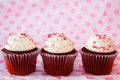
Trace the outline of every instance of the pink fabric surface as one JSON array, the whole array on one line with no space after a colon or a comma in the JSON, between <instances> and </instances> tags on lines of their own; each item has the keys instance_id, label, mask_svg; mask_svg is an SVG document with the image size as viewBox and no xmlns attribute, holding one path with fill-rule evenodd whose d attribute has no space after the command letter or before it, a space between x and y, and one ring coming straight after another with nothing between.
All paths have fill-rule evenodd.
<instances>
[{"instance_id":1,"label":"pink fabric surface","mask_svg":"<svg viewBox=\"0 0 120 80\"><path fill-rule=\"evenodd\" d=\"M55 32L60 32L64 33L73 41L75 46L77 50L84 46L84 43L88 38L91 34L97 33L101 33L109 35L112 39L116 45L119 52L120 48L120 35L119 37L120 31L120 0L0 0L0 49L3 47L9 33L22 33L20 32L26 33L33 37L35 41L36 41L39 48L43 47L44 40L47 34ZM20 76L10 75L7 71L5 67L4 60L2 54L0 54L0 79L3 80L55 80L60 80L58 79L65 80L119 80L120 78L120 55L118 55L114 63L112 73L109 75L105 75L97 76L89 74L84 71L83 66L81 62L81 56L79 55L76 60L74 66L73 72L68 76L60 76L54 77L49 75L44 72L43 65L41 58L41 56L38 57L37 62L37 67L36 72L29 75L24 76Z\"/></svg>"}]
</instances>

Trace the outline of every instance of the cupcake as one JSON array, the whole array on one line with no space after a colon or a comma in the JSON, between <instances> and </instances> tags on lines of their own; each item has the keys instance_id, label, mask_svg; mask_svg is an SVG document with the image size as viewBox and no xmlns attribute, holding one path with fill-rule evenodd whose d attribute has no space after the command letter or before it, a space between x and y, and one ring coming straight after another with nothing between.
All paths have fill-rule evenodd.
<instances>
[{"instance_id":1,"label":"cupcake","mask_svg":"<svg viewBox=\"0 0 120 80\"><path fill-rule=\"evenodd\" d=\"M107 35L99 34L95 34L91 36L90 37L87 41L85 45L81 50L80 53L81 53L83 66L86 72L97 75L106 75L111 73L112 69L113 63L117 55L116 47L114 43L112 41Z\"/></svg>"},{"instance_id":2,"label":"cupcake","mask_svg":"<svg viewBox=\"0 0 120 80\"><path fill-rule=\"evenodd\" d=\"M41 50L41 54L43 61L44 68L45 72L53 76L65 76L69 75L72 71L73 69L74 61L78 53L77 52L73 45L73 42L62 33L52 33L54 34L50 34L48 35L44 45L42 49Z\"/></svg>"},{"instance_id":3,"label":"cupcake","mask_svg":"<svg viewBox=\"0 0 120 80\"><path fill-rule=\"evenodd\" d=\"M36 62L37 56L39 52L38 48L37 48L35 43L31 37L23 33L19 34L10 34L6 43L3 49L1 50L3 55L4 55L4 57L6 68L10 74L17 75L26 75L35 71L36 66Z\"/></svg>"}]
</instances>

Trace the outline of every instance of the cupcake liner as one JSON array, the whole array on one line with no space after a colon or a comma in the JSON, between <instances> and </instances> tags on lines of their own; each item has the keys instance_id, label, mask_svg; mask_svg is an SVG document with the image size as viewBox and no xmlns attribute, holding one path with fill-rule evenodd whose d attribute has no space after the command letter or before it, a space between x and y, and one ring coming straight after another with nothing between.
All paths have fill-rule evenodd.
<instances>
[{"instance_id":1,"label":"cupcake liner","mask_svg":"<svg viewBox=\"0 0 120 80\"><path fill-rule=\"evenodd\" d=\"M57 55L46 53L41 53L42 58L43 60L44 68L45 72L46 72L51 75L56 76L66 76L70 74L72 72L73 68L74 61L77 55L77 53L73 54L63 54Z\"/></svg>"},{"instance_id":2,"label":"cupcake liner","mask_svg":"<svg viewBox=\"0 0 120 80\"><path fill-rule=\"evenodd\" d=\"M6 66L7 69L10 74L17 75L26 75L35 71L36 66L36 62L37 56L39 52L39 50L35 50L37 51L30 52L26 53L28 52L20 54L12 53L3 53Z\"/></svg>"},{"instance_id":3,"label":"cupcake liner","mask_svg":"<svg viewBox=\"0 0 120 80\"><path fill-rule=\"evenodd\" d=\"M96 54L92 53L94 54L90 53L86 53L81 50L80 53L81 53L83 66L86 72L97 75L106 75L111 73L113 64L114 61L116 56L117 56L117 53L113 54Z\"/></svg>"}]
</instances>

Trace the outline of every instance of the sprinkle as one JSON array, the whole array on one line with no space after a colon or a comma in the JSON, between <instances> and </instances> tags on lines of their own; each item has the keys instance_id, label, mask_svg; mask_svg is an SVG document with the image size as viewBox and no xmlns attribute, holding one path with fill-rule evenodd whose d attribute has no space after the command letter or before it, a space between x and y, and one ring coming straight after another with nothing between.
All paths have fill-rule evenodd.
<instances>
[{"instance_id":1,"label":"sprinkle","mask_svg":"<svg viewBox=\"0 0 120 80\"><path fill-rule=\"evenodd\" d=\"M111 45L107 46L110 47L111 47Z\"/></svg>"},{"instance_id":2,"label":"sprinkle","mask_svg":"<svg viewBox=\"0 0 120 80\"><path fill-rule=\"evenodd\" d=\"M52 34L50 34L49 33L48 38L52 37Z\"/></svg>"},{"instance_id":3,"label":"sprinkle","mask_svg":"<svg viewBox=\"0 0 120 80\"><path fill-rule=\"evenodd\" d=\"M69 46L72 46L74 44L69 44Z\"/></svg>"},{"instance_id":4,"label":"sprinkle","mask_svg":"<svg viewBox=\"0 0 120 80\"><path fill-rule=\"evenodd\" d=\"M20 35L27 36L25 33L21 33Z\"/></svg>"},{"instance_id":5,"label":"sprinkle","mask_svg":"<svg viewBox=\"0 0 120 80\"><path fill-rule=\"evenodd\" d=\"M49 47L45 45L44 45L45 48Z\"/></svg>"},{"instance_id":6,"label":"sprinkle","mask_svg":"<svg viewBox=\"0 0 120 80\"><path fill-rule=\"evenodd\" d=\"M102 39L105 40L107 38L103 36L102 35Z\"/></svg>"},{"instance_id":7,"label":"sprinkle","mask_svg":"<svg viewBox=\"0 0 120 80\"><path fill-rule=\"evenodd\" d=\"M17 47L20 48L20 46Z\"/></svg>"},{"instance_id":8,"label":"sprinkle","mask_svg":"<svg viewBox=\"0 0 120 80\"><path fill-rule=\"evenodd\" d=\"M51 45L54 46L54 44Z\"/></svg>"},{"instance_id":9,"label":"sprinkle","mask_svg":"<svg viewBox=\"0 0 120 80\"><path fill-rule=\"evenodd\" d=\"M108 35L104 35L102 36L106 36Z\"/></svg>"},{"instance_id":10,"label":"sprinkle","mask_svg":"<svg viewBox=\"0 0 120 80\"><path fill-rule=\"evenodd\" d=\"M14 37L14 41L17 41L16 37L15 39Z\"/></svg>"},{"instance_id":11,"label":"sprinkle","mask_svg":"<svg viewBox=\"0 0 120 80\"><path fill-rule=\"evenodd\" d=\"M104 49L102 50L106 50L106 48L105 47L100 47Z\"/></svg>"},{"instance_id":12,"label":"sprinkle","mask_svg":"<svg viewBox=\"0 0 120 80\"><path fill-rule=\"evenodd\" d=\"M9 36L12 36L16 33L10 33Z\"/></svg>"},{"instance_id":13,"label":"sprinkle","mask_svg":"<svg viewBox=\"0 0 120 80\"><path fill-rule=\"evenodd\" d=\"M94 48L99 48L96 46L91 46Z\"/></svg>"},{"instance_id":14,"label":"sprinkle","mask_svg":"<svg viewBox=\"0 0 120 80\"><path fill-rule=\"evenodd\" d=\"M104 39L102 40L106 39L106 35L103 35L95 34L95 36L96 36L100 39Z\"/></svg>"},{"instance_id":15,"label":"sprinkle","mask_svg":"<svg viewBox=\"0 0 120 80\"><path fill-rule=\"evenodd\" d=\"M106 50L106 48L104 47L100 47L97 49L101 49Z\"/></svg>"},{"instance_id":16,"label":"sprinkle","mask_svg":"<svg viewBox=\"0 0 120 80\"><path fill-rule=\"evenodd\" d=\"M95 35L100 39L101 39L101 35L97 34Z\"/></svg>"},{"instance_id":17,"label":"sprinkle","mask_svg":"<svg viewBox=\"0 0 120 80\"><path fill-rule=\"evenodd\" d=\"M65 37L62 39L67 40L67 38Z\"/></svg>"},{"instance_id":18,"label":"sprinkle","mask_svg":"<svg viewBox=\"0 0 120 80\"><path fill-rule=\"evenodd\" d=\"M97 42L95 41L92 43L95 44Z\"/></svg>"}]
</instances>

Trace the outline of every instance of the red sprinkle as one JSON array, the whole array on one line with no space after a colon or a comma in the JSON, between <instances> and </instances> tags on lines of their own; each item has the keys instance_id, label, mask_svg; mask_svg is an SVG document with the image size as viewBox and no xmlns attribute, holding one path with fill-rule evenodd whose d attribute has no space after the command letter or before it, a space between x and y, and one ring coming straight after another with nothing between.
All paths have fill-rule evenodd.
<instances>
[{"instance_id":1,"label":"red sprinkle","mask_svg":"<svg viewBox=\"0 0 120 80\"><path fill-rule=\"evenodd\" d=\"M46 48L49 47L45 45L44 47Z\"/></svg>"},{"instance_id":2,"label":"red sprinkle","mask_svg":"<svg viewBox=\"0 0 120 80\"><path fill-rule=\"evenodd\" d=\"M105 37L107 36L105 35L104 35Z\"/></svg>"},{"instance_id":3,"label":"red sprinkle","mask_svg":"<svg viewBox=\"0 0 120 80\"><path fill-rule=\"evenodd\" d=\"M54 46L54 44L51 45Z\"/></svg>"},{"instance_id":4,"label":"red sprinkle","mask_svg":"<svg viewBox=\"0 0 120 80\"><path fill-rule=\"evenodd\" d=\"M101 35L97 34L95 35L100 39L101 39Z\"/></svg>"},{"instance_id":5,"label":"red sprinkle","mask_svg":"<svg viewBox=\"0 0 120 80\"><path fill-rule=\"evenodd\" d=\"M20 46L17 47L20 48Z\"/></svg>"},{"instance_id":6,"label":"red sprinkle","mask_svg":"<svg viewBox=\"0 0 120 80\"><path fill-rule=\"evenodd\" d=\"M52 33L54 34L49 34L48 37L49 38L53 36L62 37L63 37L64 41L65 40L67 39L65 35L63 34L65 33Z\"/></svg>"},{"instance_id":7,"label":"red sprinkle","mask_svg":"<svg viewBox=\"0 0 120 80\"><path fill-rule=\"evenodd\" d=\"M94 34L100 39L105 39L106 37L106 35L104 35Z\"/></svg>"},{"instance_id":8,"label":"red sprinkle","mask_svg":"<svg viewBox=\"0 0 120 80\"><path fill-rule=\"evenodd\" d=\"M67 40L66 36L65 38L64 36L64 40Z\"/></svg>"},{"instance_id":9,"label":"red sprinkle","mask_svg":"<svg viewBox=\"0 0 120 80\"><path fill-rule=\"evenodd\" d=\"M24 33L21 33L21 35L26 36L28 36Z\"/></svg>"},{"instance_id":10,"label":"red sprinkle","mask_svg":"<svg viewBox=\"0 0 120 80\"><path fill-rule=\"evenodd\" d=\"M50 34L49 33L48 38L52 37L52 34Z\"/></svg>"},{"instance_id":11,"label":"red sprinkle","mask_svg":"<svg viewBox=\"0 0 120 80\"><path fill-rule=\"evenodd\" d=\"M104 49L102 50L106 50L106 48L105 47L100 47Z\"/></svg>"},{"instance_id":12,"label":"red sprinkle","mask_svg":"<svg viewBox=\"0 0 120 80\"><path fill-rule=\"evenodd\" d=\"M111 47L111 45L107 46L110 47Z\"/></svg>"},{"instance_id":13,"label":"red sprinkle","mask_svg":"<svg viewBox=\"0 0 120 80\"><path fill-rule=\"evenodd\" d=\"M91 46L94 48L99 48L96 46Z\"/></svg>"},{"instance_id":14,"label":"red sprinkle","mask_svg":"<svg viewBox=\"0 0 120 80\"><path fill-rule=\"evenodd\" d=\"M95 44L97 42L95 41L92 43Z\"/></svg>"},{"instance_id":15,"label":"red sprinkle","mask_svg":"<svg viewBox=\"0 0 120 80\"><path fill-rule=\"evenodd\" d=\"M12 36L16 33L10 33L9 36Z\"/></svg>"}]
</instances>

